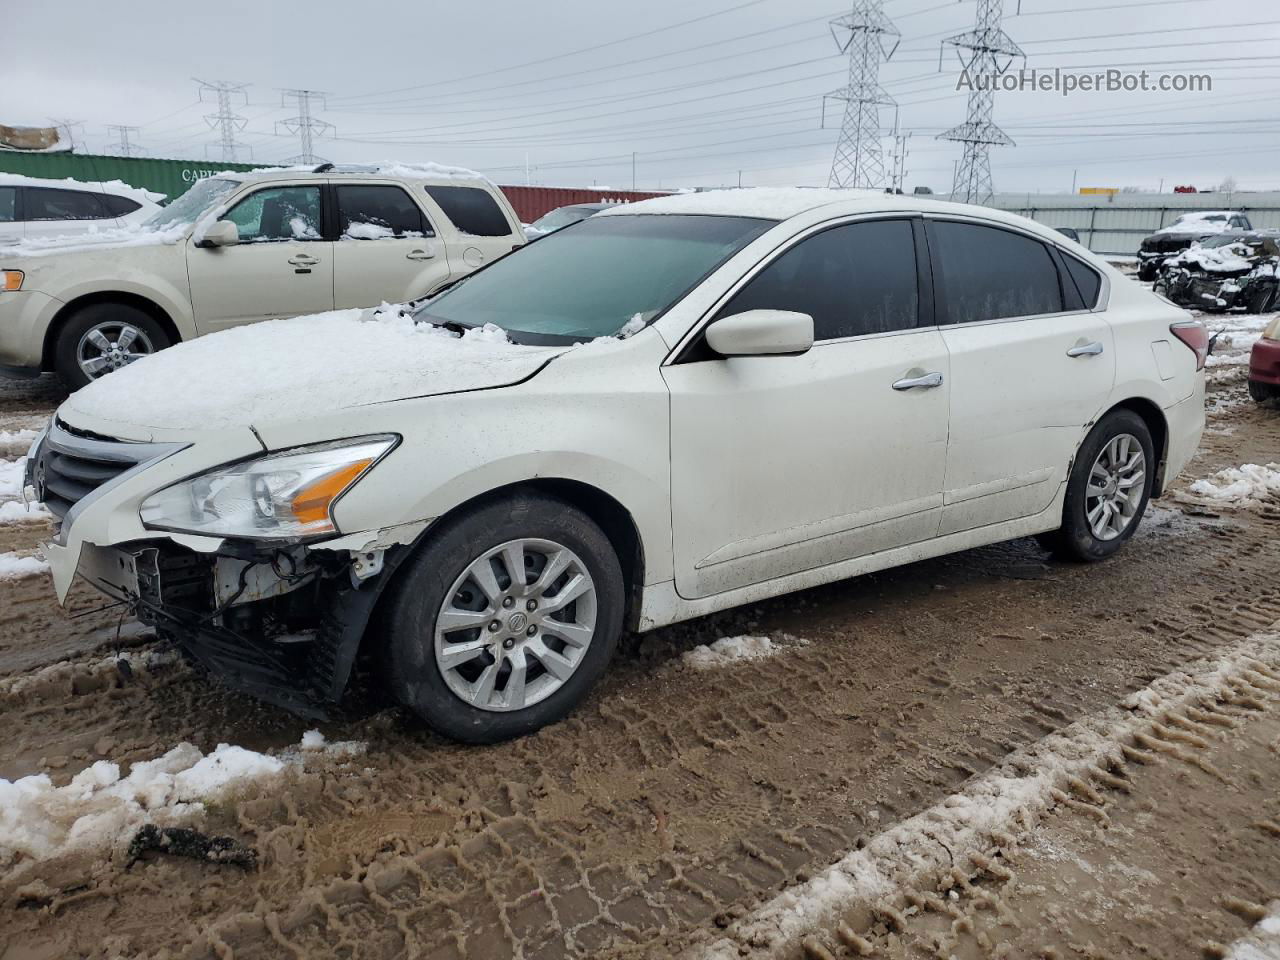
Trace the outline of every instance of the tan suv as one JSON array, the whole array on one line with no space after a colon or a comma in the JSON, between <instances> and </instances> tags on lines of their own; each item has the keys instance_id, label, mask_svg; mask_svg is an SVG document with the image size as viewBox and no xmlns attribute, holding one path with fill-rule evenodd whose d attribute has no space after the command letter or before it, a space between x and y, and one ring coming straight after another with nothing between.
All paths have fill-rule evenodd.
<instances>
[{"instance_id":1,"label":"tan suv","mask_svg":"<svg viewBox=\"0 0 1280 960\"><path fill-rule=\"evenodd\" d=\"M139 228L23 243L0 250L0 374L22 377L53 370L72 389L174 343L233 326L274 318L421 299L526 242L520 222L502 192L479 173L434 165L338 167L327 163L314 169L284 169L220 175L201 181Z\"/></svg>"}]
</instances>

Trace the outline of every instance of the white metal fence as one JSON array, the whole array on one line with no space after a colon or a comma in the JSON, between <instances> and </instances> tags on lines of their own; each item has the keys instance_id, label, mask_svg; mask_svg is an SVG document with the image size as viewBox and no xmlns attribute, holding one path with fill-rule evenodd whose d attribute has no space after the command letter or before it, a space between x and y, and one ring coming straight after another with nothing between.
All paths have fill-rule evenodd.
<instances>
[{"instance_id":1,"label":"white metal fence","mask_svg":"<svg viewBox=\"0 0 1280 960\"><path fill-rule=\"evenodd\" d=\"M1171 223L1181 214L1195 210L1232 210L1246 214L1254 228L1280 228L1280 192L1239 192L1202 194L1120 194L1112 195L997 194L990 206L1022 215L1054 228L1071 227L1078 231L1082 244L1096 253L1115 256L1135 256L1143 238Z\"/></svg>"}]
</instances>

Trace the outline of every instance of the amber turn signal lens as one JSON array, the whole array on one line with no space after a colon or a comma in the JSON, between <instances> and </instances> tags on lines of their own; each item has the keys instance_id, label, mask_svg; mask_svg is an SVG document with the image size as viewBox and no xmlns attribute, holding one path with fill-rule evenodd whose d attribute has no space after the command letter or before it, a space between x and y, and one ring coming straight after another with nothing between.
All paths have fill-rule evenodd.
<instances>
[{"instance_id":1,"label":"amber turn signal lens","mask_svg":"<svg viewBox=\"0 0 1280 960\"><path fill-rule=\"evenodd\" d=\"M291 502L291 511L296 519L304 523L322 522L328 519L331 503L348 488L374 460L370 458L357 461L347 465L301 489Z\"/></svg>"},{"instance_id":2,"label":"amber turn signal lens","mask_svg":"<svg viewBox=\"0 0 1280 960\"><path fill-rule=\"evenodd\" d=\"M0 289L7 291L17 291L21 289L24 278L24 273L19 270L5 270L0 272L3 279L3 285Z\"/></svg>"}]
</instances>

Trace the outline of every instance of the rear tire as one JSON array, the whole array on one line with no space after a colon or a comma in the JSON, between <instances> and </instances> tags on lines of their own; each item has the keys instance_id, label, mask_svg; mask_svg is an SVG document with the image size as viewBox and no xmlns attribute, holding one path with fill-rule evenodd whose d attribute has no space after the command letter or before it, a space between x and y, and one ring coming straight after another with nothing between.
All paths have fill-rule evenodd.
<instances>
[{"instance_id":1,"label":"rear tire","mask_svg":"<svg viewBox=\"0 0 1280 960\"><path fill-rule=\"evenodd\" d=\"M99 303L83 307L69 318L57 335L53 350L54 368L59 378L69 390L74 391L110 372L171 345L172 340L161 324L143 310L122 303Z\"/></svg>"},{"instance_id":2,"label":"rear tire","mask_svg":"<svg viewBox=\"0 0 1280 960\"><path fill-rule=\"evenodd\" d=\"M1106 416L1090 431L1078 451L1070 473L1063 509L1063 523L1059 530L1039 536L1040 542L1058 558L1080 562L1098 562L1116 553L1136 532L1153 488L1157 463L1150 431L1140 416L1129 410L1116 410Z\"/></svg>"},{"instance_id":3,"label":"rear tire","mask_svg":"<svg viewBox=\"0 0 1280 960\"><path fill-rule=\"evenodd\" d=\"M606 669L621 634L626 596L621 566L609 539L589 517L561 499L527 492L487 504L429 533L420 551L405 564L387 615L388 637L382 673L395 696L441 734L462 742L485 744L525 735L565 717L586 695ZM557 608L557 599L577 591L575 599ZM511 568L520 566L522 583L510 576Z\"/></svg>"},{"instance_id":4,"label":"rear tire","mask_svg":"<svg viewBox=\"0 0 1280 960\"><path fill-rule=\"evenodd\" d=\"M1248 383L1248 391L1250 396L1255 402L1264 403L1276 396L1279 391L1271 385L1251 380Z\"/></svg>"}]
</instances>

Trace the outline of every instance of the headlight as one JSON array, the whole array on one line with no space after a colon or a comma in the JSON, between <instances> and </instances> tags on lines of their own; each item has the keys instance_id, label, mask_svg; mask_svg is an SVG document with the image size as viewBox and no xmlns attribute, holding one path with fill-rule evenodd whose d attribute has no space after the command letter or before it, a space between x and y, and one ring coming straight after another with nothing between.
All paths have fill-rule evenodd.
<instances>
[{"instance_id":1,"label":"headlight","mask_svg":"<svg viewBox=\"0 0 1280 960\"><path fill-rule=\"evenodd\" d=\"M1277 316L1266 328L1262 333L1263 338L1271 340L1280 340L1280 316Z\"/></svg>"},{"instance_id":2,"label":"headlight","mask_svg":"<svg viewBox=\"0 0 1280 960\"><path fill-rule=\"evenodd\" d=\"M17 291L21 289L24 279L24 275L23 271L17 270L4 270L0 272L0 290L7 291Z\"/></svg>"},{"instance_id":3,"label":"headlight","mask_svg":"<svg viewBox=\"0 0 1280 960\"><path fill-rule=\"evenodd\" d=\"M246 462L219 468L156 492L141 504L140 517L147 528L220 536L272 539L308 537L339 532L332 518L332 506L377 461L395 445L398 438L389 434L284 450Z\"/></svg>"}]
</instances>

